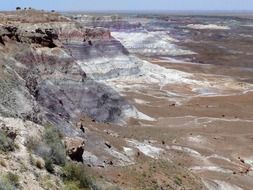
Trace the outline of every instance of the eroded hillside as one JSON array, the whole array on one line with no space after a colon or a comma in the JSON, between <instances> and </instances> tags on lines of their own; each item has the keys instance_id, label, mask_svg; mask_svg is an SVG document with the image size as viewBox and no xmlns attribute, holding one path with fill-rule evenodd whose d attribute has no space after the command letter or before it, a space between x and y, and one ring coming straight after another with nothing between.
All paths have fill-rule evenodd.
<instances>
[{"instance_id":1,"label":"eroded hillside","mask_svg":"<svg viewBox=\"0 0 253 190\"><path fill-rule=\"evenodd\" d=\"M234 66L238 51L228 49L237 47L231 46L225 51L222 45L229 44L224 36L238 32L251 32L225 19L190 18L140 15L131 17L121 16L62 15L40 11L27 10L1 13L0 26L0 165L0 188L15 189L188 189L236 189L250 189L252 170L250 144L252 139L251 92L253 87L251 83L251 71L243 66L239 71L233 67L229 68L218 63L226 63L229 57ZM209 59L211 53L218 61L213 64ZM208 51L204 51L206 47L201 40L211 44ZM248 19L236 21L241 24L250 23ZM241 47L251 47L246 41L242 41ZM215 48L218 43L221 50L219 56ZM240 40L236 37L231 40L231 44ZM246 60L252 55L245 52ZM213 43L217 38L219 42Z\"/></svg>"}]
</instances>

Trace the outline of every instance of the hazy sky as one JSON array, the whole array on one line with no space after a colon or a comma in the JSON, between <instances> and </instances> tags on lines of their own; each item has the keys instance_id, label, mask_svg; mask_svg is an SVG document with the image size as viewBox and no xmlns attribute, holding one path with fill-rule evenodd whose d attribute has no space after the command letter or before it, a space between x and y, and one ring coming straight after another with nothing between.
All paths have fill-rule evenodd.
<instances>
[{"instance_id":1,"label":"hazy sky","mask_svg":"<svg viewBox=\"0 0 253 190\"><path fill-rule=\"evenodd\" d=\"M13 10L16 6L27 7L34 7L32 8L51 10L51 9L60 10L253 10L253 0L0 0L0 10Z\"/></svg>"}]
</instances>

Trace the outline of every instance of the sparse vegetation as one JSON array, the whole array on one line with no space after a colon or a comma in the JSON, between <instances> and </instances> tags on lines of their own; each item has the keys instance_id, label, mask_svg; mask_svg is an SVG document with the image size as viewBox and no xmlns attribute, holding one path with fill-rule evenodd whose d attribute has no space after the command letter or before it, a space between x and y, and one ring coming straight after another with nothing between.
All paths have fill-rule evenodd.
<instances>
[{"instance_id":1,"label":"sparse vegetation","mask_svg":"<svg viewBox=\"0 0 253 190\"><path fill-rule=\"evenodd\" d=\"M77 164L69 163L70 164L66 164L66 165L63 169L63 179L67 182L73 184L79 184L77 185L81 188L88 188L90 183L90 180L86 173L86 171L84 171L83 166L81 166Z\"/></svg>"},{"instance_id":2,"label":"sparse vegetation","mask_svg":"<svg viewBox=\"0 0 253 190\"><path fill-rule=\"evenodd\" d=\"M13 185L17 187L19 184L19 176L11 172L8 172L7 176L6 174L7 181L8 179L11 183Z\"/></svg>"},{"instance_id":3,"label":"sparse vegetation","mask_svg":"<svg viewBox=\"0 0 253 190\"><path fill-rule=\"evenodd\" d=\"M40 169L43 169L43 161L39 159L37 159L35 165L36 163L36 167Z\"/></svg>"},{"instance_id":4,"label":"sparse vegetation","mask_svg":"<svg viewBox=\"0 0 253 190\"><path fill-rule=\"evenodd\" d=\"M54 173L54 169L52 160L49 158L45 160L45 166L46 170L50 173Z\"/></svg>"},{"instance_id":5,"label":"sparse vegetation","mask_svg":"<svg viewBox=\"0 0 253 190\"><path fill-rule=\"evenodd\" d=\"M41 178L41 182L43 189L48 190L56 190L63 189L61 184L58 184L56 180L55 182L54 178L53 180L50 175L45 175L47 176L44 176Z\"/></svg>"},{"instance_id":6,"label":"sparse vegetation","mask_svg":"<svg viewBox=\"0 0 253 190\"><path fill-rule=\"evenodd\" d=\"M36 147L40 144L40 140L39 139L32 136L31 136L27 139L26 143L25 147L26 146L28 150L32 151L36 149Z\"/></svg>"},{"instance_id":7,"label":"sparse vegetation","mask_svg":"<svg viewBox=\"0 0 253 190\"><path fill-rule=\"evenodd\" d=\"M107 190L121 190L121 188L117 187L112 187Z\"/></svg>"},{"instance_id":8,"label":"sparse vegetation","mask_svg":"<svg viewBox=\"0 0 253 190\"><path fill-rule=\"evenodd\" d=\"M15 190L15 186L14 186L10 183L11 182L7 180L7 179L0 177L0 190Z\"/></svg>"},{"instance_id":9,"label":"sparse vegetation","mask_svg":"<svg viewBox=\"0 0 253 190\"><path fill-rule=\"evenodd\" d=\"M47 126L45 131L44 134L44 138L43 138L46 144L50 149L49 153L49 157L46 158L50 158L50 159L54 164L61 165L63 166L66 162L66 153L65 148L62 142L62 137L58 130L57 130L51 126Z\"/></svg>"},{"instance_id":10,"label":"sparse vegetation","mask_svg":"<svg viewBox=\"0 0 253 190\"><path fill-rule=\"evenodd\" d=\"M33 155L30 154L30 163L35 166L39 169L43 169L45 165L44 160L40 158L34 158Z\"/></svg>"},{"instance_id":11,"label":"sparse vegetation","mask_svg":"<svg viewBox=\"0 0 253 190\"><path fill-rule=\"evenodd\" d=\"M8 135L5 131L0 129L0 152L6 152L13 151L15 148L14 140L8 137Z\"/></svg>"},{"instance_id":12,"label":"sparse vegetation","mask_svg":"<svg viewBox=\"0 0 253 190\"><path fill-rule=\"evenodd\" d=\"M66 162L66 153L65 148L62 142L62 137L58 130L49 125L45 127L45 129L42 140L40 141L37 139L33 137L29 138L26 144L27 147L36 154L42 157L45 161L45 167L50 173L54 173L53 164L64 166Z\"/></svg>"},{"instance_id":13,"label":"sparse vegetation","mask_svg":"<svg viewBox=\"0 0 253 190\"><path fill-rule=\"evenodd\" d=\"M63 173L62 175L64 182L66 190L73 190L82 189L80 190L88 189L99 190L100 188L96 185L94 181L87 173L84 166L80 164L69 163L65 165L65 166L63 169Z\"/></svg>"},{"instance_id":14,"label":"sparse vegetation","mask_svg":"<svg viewBox=\"0 0 253 190\"><path fill-rule=\"evenodd\" d=\"M69 181L71 182L65 182L65 190L80 190L78 183L73 181Z\"/></svg>"},{"instance_id":15,"label":"sparse vegetation","mask_svg":"<svg viewBox=\"0 0 253 190\"><path fill-rule=\"evenodd\" d=\"M16 7L16 10L21 10L21 7Z\"/></svg>"},{"instance_id":16,"label":"sparse vegetation","mask_svg":"<svg viewBox=\"0 0 253 190\"><path fill-rule=\"evenodd\" d=\"M46 127L42 138L40 139L34 137L30 137L27 142L26 145L28 149L44 159L44 162L31 156L31 163L38 168L41 169L44 167L50 174L55 172L54 168L54 164L62 166L62 178L65 186L65 190L84 190L89 189L98 190L100 189L95 182L87 173L84 165L75 163L66 163L66 153L65 148L62 142L62 135L56 129L49 125Z\"/></svg>"},{"instance_id":17,"label":"sparse vegetation","mask_svg":"<svg viewBox=\"0 0 253 190\"><path fill-rule=\"evenodd\" d=\"M182 179L180 177L176 176L174 180L175 183L179 186L183 185L182 184Z\"/></svg>"},{"instance_id":18,"label":"sparse vegetation","mask_svg":"<svg viewBox=\"0 0 253 190\"><path fill-rule=\"evenodd\" d=\"M11 172L9 172L4 176L0 177L0 190L12 190L16 189L19 185L19 176Z\"/></svg>"}]
</instances>

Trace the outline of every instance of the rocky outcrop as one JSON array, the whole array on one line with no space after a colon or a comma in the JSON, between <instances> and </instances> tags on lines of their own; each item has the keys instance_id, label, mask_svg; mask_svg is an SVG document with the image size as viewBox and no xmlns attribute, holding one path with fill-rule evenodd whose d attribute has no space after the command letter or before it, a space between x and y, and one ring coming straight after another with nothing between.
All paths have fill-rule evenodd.
<instances>
[{"instance_id":1,"label":"rocky outcrop","mask_svg":"<svg viewBox=\"0 0 253 190\"><path fill-rule=\"evenodd\" d=\"M84 151L83 156L83 162L89 166L90 167L95 167L104 168L106 166L105 162L102 161L104 160L102 160L95 155L90 152L86 151Z\"/></svg>"},{"instance_id":2,"label":"rocky outcrop","mask_svg":"<svg viewBox=\"0 0 253 190\"><path fill-rule=\"evenodd\" d=\"M74 43L72 42L79 43L88 43L86 44L92 45L92 43L110 40L112 39L110 31L106 29L102 28L84 28L77 24L72 24L72 27L62 25L60 28L58 28L57 32L59 36L63 41L65 44L70 43Z\"/></svg>"},{"instance_id":3,"label":"rocky outcrop","mask_svg":"<svg viewBox=\"0 0 253 190\"><path fill-rule=\"evenodd\" d=\"M102 28L88 29L90 28L83 30L84 36L84 41L95 40L110 40L111 38L111 36L110 31Z\"/></svg>"},{"instance_id":4,"label":"rocky outcrop","mask_svg":"<svg viewBox=\"0 0 253 190\"><path fill-rule=\"evenodd\" d=\"M22 29L14 25L8 25L6 26L1 26L0 29L0 43L4 45L5 45L5 41L9 39L10 40L15 41L20 43L37 44L43 47L47 47L52 48L57 47L57 43L59 46L58 36L54 30L52 29L42 29L38 28L34 31L29 32Z\"/></svg>"},{"instance_id":5,"label":"rocky outcrop","mask_svg":"<svg viewBox=\"0 0 253 190\"><path fill-rule=\"evenodd\" d=\"M65 143L66 148L67 152L67 154L71 159L71 160L79 162L83 162L83 158L84 148L85 143L83 139L79 138L66 138Z\"/></svg>"}]
</instances>

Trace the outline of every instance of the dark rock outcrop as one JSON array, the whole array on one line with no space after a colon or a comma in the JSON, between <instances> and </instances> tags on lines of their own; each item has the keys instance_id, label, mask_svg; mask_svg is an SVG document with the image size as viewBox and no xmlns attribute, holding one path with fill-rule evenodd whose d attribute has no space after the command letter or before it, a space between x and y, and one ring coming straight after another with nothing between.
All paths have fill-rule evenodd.
<instances>
[{"instance_id":1,"label":"dark rock outcrop","mask_svg":"<svg viewBox=\"0 0 253 190\"><path fill-rule=\"evenodd\" d=\"M5 37L7 36L9 39L20 43L37 44L41 45L42 47L46 47L53 48L58 46L56 45L60 43L58 41L57 43L58 37L58 36L56 32L52 29L41 29L39 28L32 32L25 31L20 28L17 26L11 25L7 25L9 26L4 26L0 27L0 43L4 45L5 45L4 38Z\"/></svg>"},{"instance_id":2,"label":"dark rock outcrop","mask_svg":"<svg viewBox=\"0 0 253 190\"><path fill-rule=\"evenodd\" d=\"M85 143L82 139L76 138L77 139L67 138L65 142L65 143L67 150L67 154L71 159L71 160L79 162L83 162L83 158L84 148Z\"/></svg>"}]
</instances>

